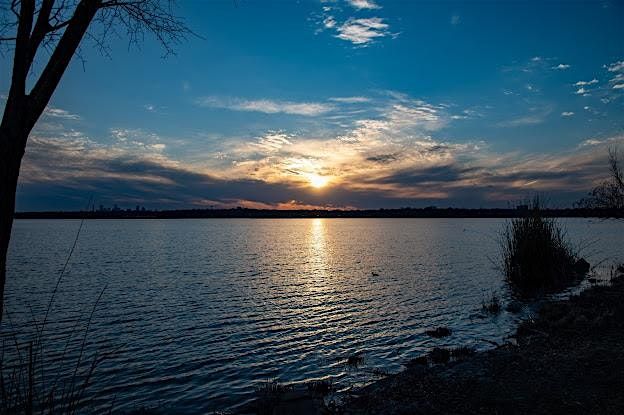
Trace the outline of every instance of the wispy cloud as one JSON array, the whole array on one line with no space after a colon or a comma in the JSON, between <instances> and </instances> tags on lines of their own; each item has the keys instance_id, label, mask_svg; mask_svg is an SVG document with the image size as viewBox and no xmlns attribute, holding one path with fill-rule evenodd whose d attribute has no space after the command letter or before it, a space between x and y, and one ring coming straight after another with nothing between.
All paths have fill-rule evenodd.
<instances>
[{"instance_id":1,"label":"wispy cloud","mask_svg":"<svg viewBox=\"0 0 624 415\"><path fill-rule=\"evenodd\" d=\"M335 27L337 23L334 17L332 16L328 16L323 20L323 24L325 28L330 29L331 29Z\"/></svg>"},{"instance_id":2,"label":"wispy cloud","mask_svg":"<svg viewBox=\"0 0 624 415\"><path fill-rule=\"evenodd\" d=\"M145 131L120 129L111 131L114 141L109 145L100 144L74 131L52 137L36 135L29 141L20 182L18 208L29 200L46 200L74 208L82 204L85 194L93 195L99 203L142 204L159 208L218 207L241 206L263 208L347 207L416 206L433 203L468 206L504 205L510 200L521 199L536 191L547 192L556 196L567 195L570 201L576 200L605 175L607 145L624 142L624 136L588 138L573 149L550 155L529 153L502 154L491 152L484 142L458 143L415 133L412 127L421 121L422 113L408 121L402 109L399 116L390 111L386 116L376 120L363 120L354 127L353 134L358 136L357 142L342 140L338 137L327 139L291 135L281 131L269 131L248 145L232 148L228 164L215 167L205 164L179 162L161 150L136 144L159 136ZM320 175L329 179L328 189L319 191L310 189L308 179ZM250 154L260 152L260 157L250 159Z\"/></svg>"},{"instance_id":3,"label":"wispy cloud","mask_svg":"<svg viewBox=\"0 0 624 415\"><path fill-rule=\"evenodd\" d=\"M555 64L555 58L540 56L534 56L526 60L516 61L509 65L502 66L502 72L519 72L528 74L545 72L554 69L568 69L566 64L561 64L566 67L558 68Z\"/></svg>"},{"instance_id":4,"label":"wispy cloud","mask_svg":"<svg viewBox=\"0 0 624 415\"><path fill-rule=\"evenodd\" d=\"M51 106L47 106L44 112L44 116L63 119L68 120L78 120L81 118L79 115L71 113L68 111L63 109L57 108Z\"/></svg>"},{"instance_id":5,"label":"wispy cloud","mask_svg":"<svg viewBox=\"0 0 624 415\"><path fill-rule=\"evenodd\" d=\"M200 98L196 101L198 105L203 107L220 108L238 111L260 112L270 114L282 113L286 114L308 116L317 116L331 111L335 108L330 104L318 102L301 102L285 101L266 99L258 99L254 100L238 98L225 98L209 96Z\"/></svg>"},{"instance_id":6,"label":"wispy cloud","mask_svg":"<svg viewBox=\"0 0 624 415\"><path fill-rule=\"evenodd\" d=\"M454 122L448 105L435 104L394 92L374 97L375 116L368 112L361 119L353 120L346 131L335 131L327 135L279 130L269 130L252 137L225 138L207 154L180 160L176 149L168 145L176 140L140 129L116 128L110 130L105 140L93 139L71 128L36 132L30 141L21 178L20 207L27 200L61 200L67 203L93 193L99 203L145 204L157 207L225 207L242 206L286 209L298 206L371 207L416 205L428 203L460 204L464 206L503 204L534 191L567 192L576 198L588 190L603 171L607 145L624 141L623 137L590 137L572 151L555 154L494 153L482 140L456 141L440 137L448 124ZM548 114L549 108L539 106L527 115L509 121L509 125L532 125ZM311 179L318 177L328 181L328 186L320 190L311 188ZM560 114L567 118L571 110Z\"/></svg>"},{"instance_id":7,"label":"wispy cloud","mask_svg":"<svg viewBox=\"0 0 624 415\"><path fill-rule=\"evenodd\" d=\"M277 152L283 147L287 145L291 145L293 136L286 133L282 131L269 131L258 139L257 143L252 144L256 146L261 150L267 152Z\"/></svg>"},{"instance_id":8,"label":"wispy cloud","mask_svg":"<svg viewBox=\"0 0 624 415\"><path fill-rule=\"evenodd\" d=\"M501 127L513 127L533 125L539 124L544 122L544 117L537 115L528 115L524 116L505 121L499 122L497 125Z\"/></svg>"},{"instance_id":9,"label":"wispy cloud","mask_svg":"<svg viewBox=\"0 0 624 415\"><path fill-rule=\"evenodd\" d=\"M370 98L362 96L353 96L349 97L333 97L328 99L331 101L348 104L365 103L369 102L372 100Z\"/></svg>"},{"instance_id":10,"label":"wispy cloud","mask_svg":"<svg viewBox=\"0 0 624 415\"><path fill-rule=\"evenodd\" d=\"M451 21L450 19L451 24L455 26L460 24L461 19L459 15L457 14L453 14L451 17Z\"/></svg>"},{"instance_id":11,"label":"wispy cloud","mask_svg":"<svg viewBox=\"0 0 624 415\"><path fill-rule=\"evenodd\" d=\"M337 33L336 37L343 40L348 41L358 46L366 46L376 39L391 35L388 24L384 22L384 19L377 17L372 17L370 18L361 18L357 19L351 18L337 28Z\"/></svg>"},{"instance_id":12,"label":"wispy cloud","mask_svg":"<svg viewBox=\"0 0 624 415\"><path fill-rule=\"evenodd\" d=\"M624 61L618 61L604 66L610 72L619 72L624 71Z\"/></svg>"},{"instance_id":13,"label":"wispy cloud","mask_svg":"<svg viewBox=\"0 0 624 415\"><path fill-rule=\"evenodd\" d=\"M497 126L502 127L516 127L536 125L545 122L547 117L552 111L552 107L539 107L530 109L530 114L521 116L507 120L502 121L497 124Z\"/></svg>"},{"instance_id":14,"label":"wispy cloud","mask_svg":"<svg viewBox=\"0 0 624 415\"><path fill-rule=\"evenodd\" d=\"M557 65L552 67L552 69L559 70L566 70L570 68L570 66L569 64L565 64L561 63Z\"/></svg>"},{"instance_id":15,"label":"wispy cloud","mask_svg":"<svg viewBox=\"0 0 624 415\"><path fill-rule=\"evenodd\" d=\"M366 9L372 10L373 9L380 9L381 7L375 1L371 0L347 0L348 3L355 8L359 10Z\"/></svg>"},{"instance_id":16,"label":"wispy cloud","mask_svg":"<svg viewBox=\"0 0 624 415\"><path fill-rule=\"evenodd\" d=\"M589 81L579 81L574 84L576 86L585 86L597 84L599 81L595 78Z\"/></svg>"},{"instance_id":17,"label":"wispy cloud","mask_svg":"<svg viewBox=\"0 0 624 415\"><path fill-rule=\"evenodd\" d=\"M612 78L608 80L614 90L619 90L624 89L624 61L618 61L604 66L608 71L614 74Z\"/></svg>"}]
</instances>

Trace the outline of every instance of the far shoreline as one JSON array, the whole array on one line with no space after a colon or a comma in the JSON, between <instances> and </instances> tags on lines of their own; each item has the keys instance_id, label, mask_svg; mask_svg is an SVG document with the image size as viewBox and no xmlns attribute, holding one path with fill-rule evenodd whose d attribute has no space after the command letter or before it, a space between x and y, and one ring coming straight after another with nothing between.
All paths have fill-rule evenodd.
<instances>
[{"instance_id":1,"label":"far shoreline","mask_svg":"<svg viewBox=\"0 0 624 415\"><path fill-rule=\"evenodd\" d=\"M312 210L308 209L294 210L254 209L245 208L217 209L152 210L136 209L61 211L43 211L15 212L15 219L185 219L240 218L277 219L326 218L424 218L430 219L439 218L514 218L526 216L529 212L523 205L516 208L481 208L477 209L463 208L440 208L434 207L416 208L350 210L336 209ZM624 217L624 210L610 209L559 208L555 209L544 209L542 213L544 217L563 218L599 218L603 219Z\"/></svg>"}]
</instances>

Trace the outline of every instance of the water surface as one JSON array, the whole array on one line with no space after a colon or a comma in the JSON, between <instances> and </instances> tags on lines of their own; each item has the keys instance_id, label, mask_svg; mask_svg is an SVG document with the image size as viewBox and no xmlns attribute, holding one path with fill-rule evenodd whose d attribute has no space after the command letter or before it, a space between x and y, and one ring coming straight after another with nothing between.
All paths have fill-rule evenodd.
<instances>
[{"instance_id":1,"label":"water surface","mask_svg":"<svg viewBox=\"0 0 624 415\"><path fill-rule=\"evenodd\" d=\"M86 220L52 310L45 353L56 361L77 316L86 317L105 287L86 340L86 351L117 350L98 367L91 389L94 408L106 412L114 398L116 411L159 405L179 413L203 413L214 410L235 409L249 400L255 387L269 379L287 383L330 378L341 388L370 380L372 370L398 371L406 361L436 346L457 345L489 346L488 341L499 341L514 330L518 316L505 311L496 317L484 317L480 310L483 299L495 292L507 302L510 298L499 271L497 238L505 220L491 219L191 219L182 220ZM75 237L80 220L17 220L14 226L8 269L7 305L14 326L19 329L34 317L40 320ZM572 241L584 245L589 262L608 264L623 258L624 222L581 219L562 220ZM432 340L423 331L441 325L452 327L452 337ZM361 352L366 362L358 370L345 366L346 357ZM79 332L71 342L76 347L83 340Z\"/></svg>"}]
</instances>

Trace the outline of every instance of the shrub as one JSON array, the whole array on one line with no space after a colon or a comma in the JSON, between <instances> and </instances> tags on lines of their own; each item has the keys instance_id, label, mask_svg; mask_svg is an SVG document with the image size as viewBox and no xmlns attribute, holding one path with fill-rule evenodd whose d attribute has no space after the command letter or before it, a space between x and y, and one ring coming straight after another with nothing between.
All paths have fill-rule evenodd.
<instances>
[{"instance_id":1,"label":"shrub","mask_svg":"<svg viewBox=\"0 0 624 415\"><path fill-rule=\"evenodd\" d=\"M503 233L502 244L502 252L504 272L509 283L522 295L529 295L564 287L580 277L577 265L577 256L567 241L565 231L555 219L544 217L540 206L539 198L535 198L525 216L513 219L508 223Z\"/></svg>"}]
</instances>

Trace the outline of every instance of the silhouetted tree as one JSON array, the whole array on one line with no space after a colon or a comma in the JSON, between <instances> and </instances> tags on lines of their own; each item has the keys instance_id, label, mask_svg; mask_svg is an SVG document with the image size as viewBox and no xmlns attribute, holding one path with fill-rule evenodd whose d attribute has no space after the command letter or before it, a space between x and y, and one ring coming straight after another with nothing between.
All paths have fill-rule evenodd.
<instances>
[{"instance_id":1,"label":"silhouetted tree","mask_svg":"<svg viewBox=\"0 0 624 415\"><path fill-rule=\"evenodd\" d=\"M624 209L624 172L617 147L613 147L609 149L609 165L610 175L609 179L603 182L592 190L587 198L582 199L580 203L581 207L604 209Z\"/></svg>"},{"instance_id":2,"label":"silhouetted tree","mask_svg":"<svg viewBox=\"0 0 624 415\"><path fill-rule=\"evenodd\" d=\"M146 34L154 35L165 48L166 53L172 52L172 46L190 33L182 20L173 14L173 0L5 0L0 3L0 43L5 53L12 53L13 65L9 90L0 127L0 322L3 315L7 252L13 222L16 189L21 163L30 133L49 102L72 58L79 53L79 47L84 38L90 38L97 47L106 54L106 40L108 36L120 30L124 31L131 43L141 41ZM27 77L34 72L33 63L37 54L42 50L48 51L43 68L36 78L31 89L27 91Z\"/></svg>"}]
</instances>

